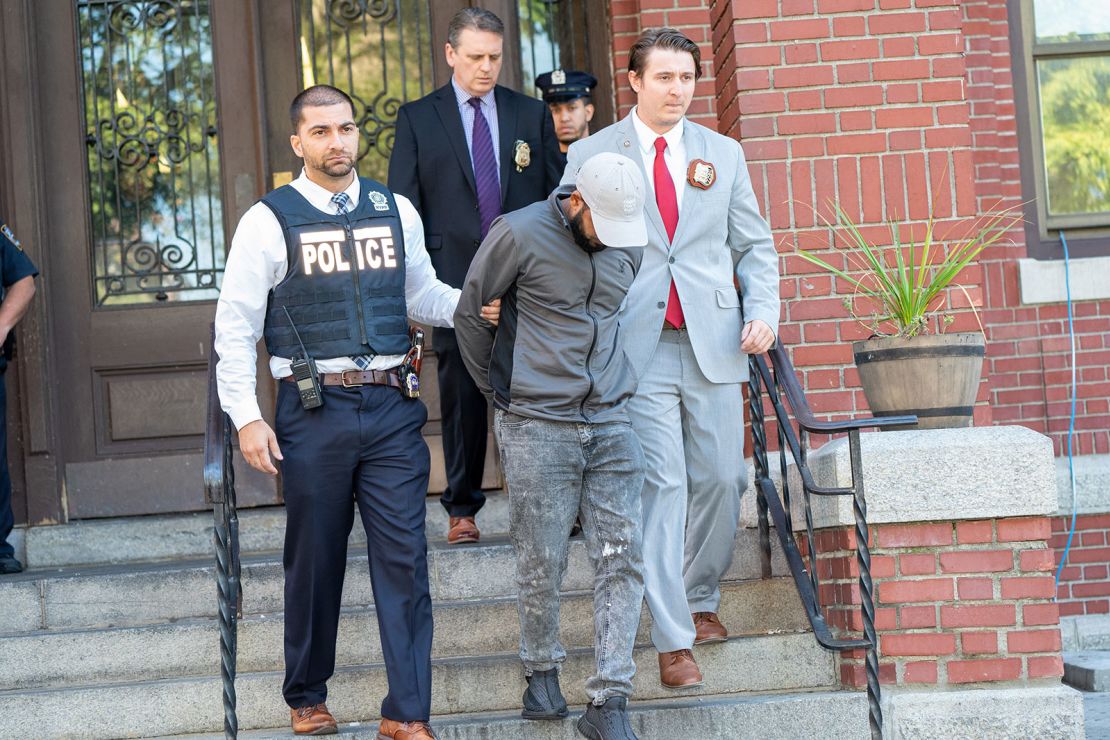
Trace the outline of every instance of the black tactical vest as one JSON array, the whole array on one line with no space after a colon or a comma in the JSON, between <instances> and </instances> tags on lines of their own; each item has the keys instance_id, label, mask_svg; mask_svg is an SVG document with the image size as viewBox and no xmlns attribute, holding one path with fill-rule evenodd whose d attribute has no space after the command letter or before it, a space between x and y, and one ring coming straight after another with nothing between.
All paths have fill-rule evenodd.
<instances>
[{"instance_id":1,"label":"black tactical vest","mask_svg":"<svg viewBox=\"0 0 1110 740\"><path fill-rule=\"evenodd\" d=\"M281 224L286 240L288 268L285 278L270 292L264 330L265 343L271 356L291 357L303 354L285 310L291 317L308 353L316 359L363 355L403 355L410 347L405 296L405 258L403 232L395 200L385 185L360 177L360 200L348 214L329 214L316 209L291 185L282 186L262 198Z\"/></svg>"}]
</instances>

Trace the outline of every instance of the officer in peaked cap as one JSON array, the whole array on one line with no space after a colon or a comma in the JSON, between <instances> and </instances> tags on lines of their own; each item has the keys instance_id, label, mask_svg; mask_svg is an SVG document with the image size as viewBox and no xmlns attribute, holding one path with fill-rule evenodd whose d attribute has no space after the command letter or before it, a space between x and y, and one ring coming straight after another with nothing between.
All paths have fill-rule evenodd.
<instances>
[{"instance_id":1,"label":"officer in peaked cap","mask_svg":"<svg viewBox=\"0 0 1110 740\"><path fill-rule=\"evenodd\" d=\"M574 70L557 69L538 76L534 84L543 91L543 100L547 103L552 114L557 136L565 167L567 150L572 143L589 135L588 125L594 114L594 106L592 102L592 91L597 84L597 78L587 73Z\"/></svg>"},{"instance_id":2,"label":"officer in peaked cap","mask_svg":"<svg viewBox=\"0 0 1110 740\"><path fill-rule=\"evenodd\" d=\"M19 573L23 568L22 564L16 559L13 546L6 541L13 528L14 520L11 502L11 483L7 461L6 392L3 375L10 355L12 333L16 324L27 311L35 291L34 278L39 272L24 252L14 233L0 217L0 313L0 345L4 346L0 354L0 574Z\"/></svg>"}]
</instances>

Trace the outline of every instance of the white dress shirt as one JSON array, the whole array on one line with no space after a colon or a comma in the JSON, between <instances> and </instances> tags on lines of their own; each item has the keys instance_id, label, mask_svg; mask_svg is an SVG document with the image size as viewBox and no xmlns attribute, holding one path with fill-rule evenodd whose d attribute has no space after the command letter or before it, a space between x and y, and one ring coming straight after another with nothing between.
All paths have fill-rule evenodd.
<instances>
[{"instance_id":1,"label":"white dress shirt","mask_svg":"<svg viewBox=\"0 0 1110 740\"><path fill-rule=\"evenodd\" d=\"M256 396L256 345L262 336L270 291L285 277L288 266L286 242L280 224L267 206L259 201L244 214L235 232L227 259L215 316L218 392L223 410L228 413L237 429L262 417ZM408 316L416 322L451 327L460 292L438 280L425 247L422 222L410 201L401 195L395 195L403 233L405 252L405 293ZM336 207L331 201L333 193L308 179L303 170L301 175L290 184L316 208L326 213L336 213ZM358 368L350 357L318 360L317 367L320 373L335 373ZM274 379L291 375L289 358L270 357L269 367ZM374 356L369 369L383 370L398 366L404 358L400 355ZM360 181L356 176L345 191L356 205L360 194Z\"/></svg>"},{"instance_id":2,"label":"white dress shirt","mask_svg":"<svg viewBox=\"0 0 1110 740\"><path fill-rule=\"evenodd\" d=\"M500 160L499 125L496 103L495 90L491 89L488 93L479 97L481 110L485 117L489 128L497 167L497 176L500 183ZM473 167L473 130L476 110L467 102L474 96L462 89L452 77L451 84L454 90L464 129L466 144L470 153Z\"/></svg>"},{"instance_id":3,"label":"white dress shirt","mask_svg":"<svg viewBox=\"0 0 1110 740\"><path fill-rule=\"evenodd\" d=\"M683 142L684 118L680 119L678 123L664 134L658 134L651 129L639 118L637 108L634 107L631 115L645 169L647 183L654 197L654 164L656 156L655 141L661 136L668 142L664 154L664 161L674 184L677 206L681 209L688 165L685 146Z\"/></svg>"}]
</instances>

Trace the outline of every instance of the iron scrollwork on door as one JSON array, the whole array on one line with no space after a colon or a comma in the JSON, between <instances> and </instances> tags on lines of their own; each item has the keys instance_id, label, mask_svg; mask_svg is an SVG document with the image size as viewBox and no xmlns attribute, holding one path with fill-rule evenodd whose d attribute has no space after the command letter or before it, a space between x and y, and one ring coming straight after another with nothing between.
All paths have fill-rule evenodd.
<instances>
[{"instance_id":1,"label":"iron scrollwork on door","mask_svg":"<svg viewBox=\"0 0 1110 740\"><path fill-rule=\"evenodd\" d=\"M224 264L224 248L211 37L208 0L78 0L82 85L88 152L88 178L93 239L92 271L95 305L109 306L216 299Z\"/></svg>"},{"instance_id":2,"label":"iron scrollwork on door","mask_svg":"<svg viewBox=\"0 0 1110 740\"><path fill-rule=\"evenodd\" d=\"M432 87L432 57L428 0L298 0L299 34L303 85L328 84L349 92L355 104L355 119L361 130L358 170L361 175L385 181L394 137L397 112L403 103L424 96Z\"/></svg>"}]
</instances>

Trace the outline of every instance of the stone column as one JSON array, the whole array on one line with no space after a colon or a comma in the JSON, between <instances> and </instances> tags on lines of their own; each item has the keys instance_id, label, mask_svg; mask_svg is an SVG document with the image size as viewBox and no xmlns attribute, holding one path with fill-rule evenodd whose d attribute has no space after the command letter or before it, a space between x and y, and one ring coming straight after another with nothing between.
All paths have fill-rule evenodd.
<instances>
[{"instance_id":1,"label":"stone column","mask_svg":"<svg viewBox=\"0 0 1110 740\"><path fill-rule=\"evenodd\" d=\"M887 737L1084 737L1081 695L1059 683L1063 670L1058 608L1055 603L1050 519L1057 509L1055 471L1050 439L1023 427L1002 427L873 433L860 436L876 598L876 618ZM860 634L858 574L850 497L812 497L821 598L829 624L841 634ZM847 439L828 443L809 458L818 486L848 486L852 481ZM865 687L862 651L841 655L840 678L846 687ZM791 471L794 528L804 529L800 478Z\"/></svg>"}]
</instances>

